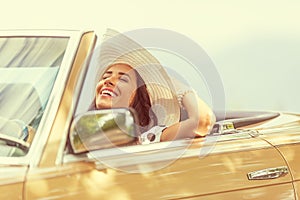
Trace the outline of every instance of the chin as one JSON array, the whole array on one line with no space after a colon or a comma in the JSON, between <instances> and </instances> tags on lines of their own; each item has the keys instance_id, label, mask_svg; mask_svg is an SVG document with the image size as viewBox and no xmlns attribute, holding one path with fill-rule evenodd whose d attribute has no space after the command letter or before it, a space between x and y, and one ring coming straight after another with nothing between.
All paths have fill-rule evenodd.
<instances>
[{"instance_id":1,"label":"chin","mask_svg":"<svg viewBox=\"0 0 300 200\"><path fill-rule=\"evenodd\" d=\"M98 104L96 106L97 109L109 109L113 107L111 104L107 104L102 103Z\"/></svg>"}]
</instances>

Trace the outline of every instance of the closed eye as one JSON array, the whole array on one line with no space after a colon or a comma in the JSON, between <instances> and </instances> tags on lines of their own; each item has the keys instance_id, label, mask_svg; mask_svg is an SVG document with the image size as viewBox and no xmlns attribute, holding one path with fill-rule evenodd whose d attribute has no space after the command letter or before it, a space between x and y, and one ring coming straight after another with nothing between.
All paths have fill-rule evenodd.
<instances>
[{"instance_id":1,"label":"closed eye","mask_svg":"<svg viewBox=\"0 0 300 200\"><path fill-rule=\"evenodd\" d=\"M104 80L112 76L112 72L108 71L107 72L106 71L104 75L103 75L101 79Z\"/></svg>"},{"instance_id":2,"label":"closed eye","mask_svg":"<svg viewBox=\"0 0 300 200\"><path fill-rule=\"evenodd\" d=\"M119 79L123 82L129 83L127 82L129 82L129 78L126 76L121 76Z\"/></svg>"}]
</instances>

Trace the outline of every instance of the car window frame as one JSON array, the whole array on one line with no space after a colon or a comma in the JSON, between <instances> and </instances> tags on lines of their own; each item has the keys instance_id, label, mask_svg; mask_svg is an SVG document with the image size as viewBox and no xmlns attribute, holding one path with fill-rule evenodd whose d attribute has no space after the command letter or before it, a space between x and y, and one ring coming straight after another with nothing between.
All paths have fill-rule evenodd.
<instances>
[{"instance_id":1,"label":"car window frame","mask_svg":"<svg viewBox=\"0 0 300 200\"><path fill-rule=\"evenodd\" d=\"M81 39L82 31L76 31L54 30L1 30L0 35L3 37L60 37L69 39L64 56L51 92L49 98L49 99L39 126L32 141L31 146L28 152L25 156L21 157L1 157L0 162L1 165L16 165L14 166L25 165L36 166L40 159L45 145L50 132L60 101L62 95L68 78L68 75L71 69L74 57L76 55L77 49Z\"/></svg>"}]
</instances>

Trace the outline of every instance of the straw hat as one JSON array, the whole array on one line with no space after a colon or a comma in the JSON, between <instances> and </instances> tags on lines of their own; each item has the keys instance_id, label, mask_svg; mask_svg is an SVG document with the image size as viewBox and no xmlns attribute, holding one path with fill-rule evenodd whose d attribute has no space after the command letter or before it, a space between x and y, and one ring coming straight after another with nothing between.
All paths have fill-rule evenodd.
<instances>
[{"instance_id":1,"label":"straw hat","mask_svg":"<svg viewBox=\"0 0 300 200\"><path fill-rule=\"evenodd\" d=\"M169 126L179 121L180 115L180 110L175 91L170 78L165 70L158 60L148 51L136 42L123 34L111 29L108 29L105 35L99 50L99 56L98 60L100 69L96 77L101 77L108 67L114 64L120 63L127 64L137 71L144 81L148 91L151 103L151 108L158 118L158 124Z\"/></svg>"}]
</instances>

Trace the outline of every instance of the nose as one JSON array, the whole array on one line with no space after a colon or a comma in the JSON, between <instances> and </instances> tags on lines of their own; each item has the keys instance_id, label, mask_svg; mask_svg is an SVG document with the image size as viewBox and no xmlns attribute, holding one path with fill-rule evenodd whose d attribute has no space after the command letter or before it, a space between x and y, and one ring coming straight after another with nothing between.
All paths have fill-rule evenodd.
<instances>
[{"instance_id":1,"label":"nose","mask_svg":"<svg viewBox=\"0 0 300 200\"><path fill-rule=\"evenodd\" d=\"M116 79L112 76L107 78L106 78L104 82L104 85L109 85L114 86L116 83Z\"/></svg>"}]
</instances>

